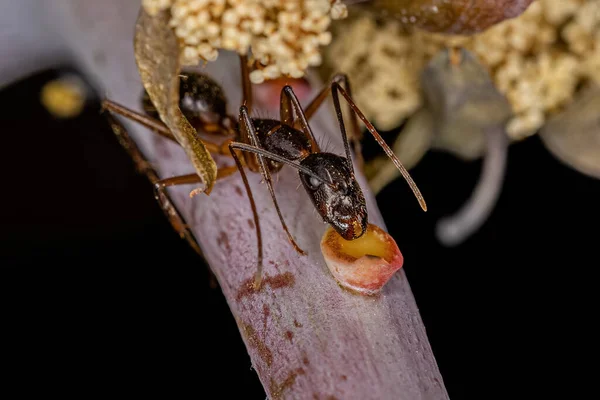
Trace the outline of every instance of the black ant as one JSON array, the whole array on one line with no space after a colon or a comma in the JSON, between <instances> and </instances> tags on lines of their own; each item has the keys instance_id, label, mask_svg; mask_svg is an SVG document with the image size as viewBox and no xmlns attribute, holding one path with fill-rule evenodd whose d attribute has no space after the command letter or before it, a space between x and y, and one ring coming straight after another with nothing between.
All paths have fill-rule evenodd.
<instances>
[{"instance_id":1,"label":"black ant","mask_svg":"<svg viewBox=\"0 0 600 400\"><path fill-rule=\"evenodd\" d=\"M262 240L257 210L244 168L244 164L253 172L261 172L267 185L283 228L295 249L301 254L305 254L288 230L276 199L270 173L278 172L285 164L297 168L302 184L323 220L331 225L346 240L358 239L366 231L368 220L366 204L362 191L355 178L348 140L339 98L340 93L346 100L352 115L353 140L357 140L359 132L357 116L391 159L407 181L422 207L426 212L426 205L422 195L409 174L375 129L352 100L350 85L346 75L336 73L329 86L323 89L304 110L301 106L292 88L287 85L282 89L280 97L280 119L251 118L252 91L246 57L241 56L243 104L240 108L238 122L226 113L227 100L220 86L206 75L194 73L182 74L180 78L180 109L199 132L233 136L234 140L227 140L221 145L202 139L210 152L221 154L230 154L237 165L219 168L217 180L239 170L247 192L254 217L258 246L258 268L255 279L257 285L260 281L262 262ZM308 122L331 92L345 149L345 157L321 151ZM106 99L103 103L104 108L132 119L174 141L173 135L163 123L149 116L137 113ZM200 183L200 179L196 173L156 181L154 189L166 196L166 187L183 184ZM151 116L158 115L146 95L143 99L144 110Z\"/></svg>"}]
</instances>

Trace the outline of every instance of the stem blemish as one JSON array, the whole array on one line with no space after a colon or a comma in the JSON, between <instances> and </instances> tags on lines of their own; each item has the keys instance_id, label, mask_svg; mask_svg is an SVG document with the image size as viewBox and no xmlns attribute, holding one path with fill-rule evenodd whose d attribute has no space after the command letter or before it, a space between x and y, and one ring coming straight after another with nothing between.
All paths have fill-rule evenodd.
<instances>
[{"instance_id":1,"label":"stem blemish","mask_svg":"<svg viewBox=\"0 0 600 400\"><path fill-rule=\"evenodd\" d=\"M286 272L284 273L271 276L265 275L262 281L262 283L259 289L256 289L254 285L254 278L250 278L243 282L240 288L237 293L236 300L239 301L248 296L258 293L263 290L264 287L269 286L273 289L281 289L287 287L293 287L295 283L294 275L290 272Z\"/></svg>"}]
</instances>

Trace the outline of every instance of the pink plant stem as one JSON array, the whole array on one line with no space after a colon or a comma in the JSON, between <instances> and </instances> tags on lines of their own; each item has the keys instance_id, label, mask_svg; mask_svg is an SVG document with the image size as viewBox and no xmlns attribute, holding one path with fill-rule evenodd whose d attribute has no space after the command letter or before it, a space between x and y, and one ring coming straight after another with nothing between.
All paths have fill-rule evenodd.
<instances>
[{"instance_id":1,"label":"pink plant stem","mask_svg":"<svg viewBox=\"0 0 600 400\"><path fill-rule=\"evenodd\" d=\"M335 398L340 399L444 399L448 398L409 285L402 270L395 275L378 297L366 297L353 294L340 288L328 271L318 246L326 227L319 219L307 195L300 188L297 172L285 167L276 178L276 191L289 228L308 255L299 256L286 239L265 187L256 173L249 176L259 210L265 245L264 286L258 293L251 285L256 266L256 241L250 208L239 174L217 183L210 195L188 196L191 187L176 187L170 193L176 205L196 236L206 258L218 280L237 323L255 369L269 397L273 399ZM141 86L133 55L133 33L139 2L69 0L56 2L55 17L62 27L69 45L83 69L96 79L104 95L120 103L138 109ZM191 172L192 168L181 149L134 124L127 123L131 133L162 178ZM235 55L222 51L217 62L209 64L202 70L221 82L230 100L230 112L235 113L241 99L237 59ZM313 129L321 140L326 137L340 152L341 141L331 109L325 107L311 120ZM371 193L366 191L370 221L385 228ZM361 175L360 184L367 190L366 182Z\"/></svg>"}]
</instances>

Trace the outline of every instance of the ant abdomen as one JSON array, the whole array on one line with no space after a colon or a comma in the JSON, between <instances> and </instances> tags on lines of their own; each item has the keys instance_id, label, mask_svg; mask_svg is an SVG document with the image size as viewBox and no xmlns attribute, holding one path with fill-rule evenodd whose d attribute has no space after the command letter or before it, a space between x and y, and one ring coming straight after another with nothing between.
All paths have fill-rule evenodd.
<instances>
[{"instance_id":1,"label":"ant abdomen","mask_svg":"<svg viewBox=\"0 0 600 400\"><path fill-rule=\"evenodd\" d=\"M218 83L206 75L200 73L190 72L185 72L180 74L179 98L179 106L183 114L194 127L198 130L207 133L218 133L231 134L235 128L235 124L227 114L227 100L223 90ZM146 91L144 91L142 98L142 107L147 114L158 119L158 114Z\"/></svg>"},{"instance_id":2,"label":"ant abdomen","mask_svg":"<svg viewBox=\"0 0 600 400\"><path fill-rule=\"evenodd\" d=\"M205 130L210 130L206 129L206 125L221 125L222 121L227 115L227 101L223 90L219 84L206 75L197 73L189 73L180 75L180 107L185 116L192 122L198 120L202 123Z\"/></svg>"}]
</instances>

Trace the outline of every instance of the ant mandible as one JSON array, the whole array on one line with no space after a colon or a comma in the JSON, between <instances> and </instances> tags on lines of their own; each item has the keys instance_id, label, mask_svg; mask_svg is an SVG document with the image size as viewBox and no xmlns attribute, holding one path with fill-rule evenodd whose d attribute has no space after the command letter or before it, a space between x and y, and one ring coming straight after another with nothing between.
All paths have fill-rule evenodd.
<instances>
[{"instance_id":1,"label":"ant mandible","mask_svg":"<svg viewBox=\"0 0 600 400\"><path fill-rule=\"evenodd\" d=\"M257 210L244 166L255 172L261 172L266 183L283 228L296 251L301 254L306 254L298 245L288 229L278 204L273 187L271 175L286 165L296 168L303 186L323 220L331 225L346 240L358 239L367 229L368 217L364 196L356 179L350 153L350 148L338 94L345 98L352 116L353 141L358 139L358 117L402 174L418 200L423 210L427 210L423 197L407 171L374 127L355 104L352 98L349 81L345 74L336 74L329 85L321 91L304 110L301 106L292 88L286 84L280 95L280 119L251 118L252 88L249 78L247 58L240 55L243 96L243 104L240 108L238 122L226 113L227 101L220 85L204 74L192 73L182 74L180 78L180 109L198 131L229 136L235 139L218 144L202 139L207 148L214 153L232 156L236 164L218 169L217 180L239 170L248 195L255 222L258 250L258 266L254 283L259 286L262 272L262 238ZM345 157L321 151L308 122L323 103L330 91L332 96L345 150ZM162 122L154 118L157 114L146 93L142 101L147 115L140 114L109 100L104 100L102 107L140 123L165 137L175 141L171 132ZM201 183L196 173L159 180L155 184L156 191L166 199L166 187L184 184Z\"/></svg>"}]
</instances>

